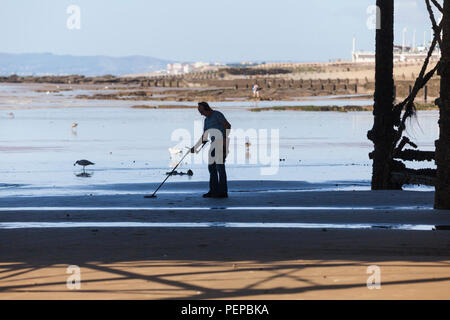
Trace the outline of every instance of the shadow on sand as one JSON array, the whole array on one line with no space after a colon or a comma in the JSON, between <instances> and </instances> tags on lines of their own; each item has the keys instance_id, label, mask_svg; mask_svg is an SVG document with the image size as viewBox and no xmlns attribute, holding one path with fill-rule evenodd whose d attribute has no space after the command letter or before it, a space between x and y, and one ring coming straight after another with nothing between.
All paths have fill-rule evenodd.
<instances>
[{"instance_id":1,"label":"shadow on sand","mask_svg":"<svg viewBox=\"0 0 450 320\"><path fill-rule=\"evenodd\" d=\"M384 269L401 270L404 276L391 277L383 281L383 289L398 285L436 285L450 280L450 238L447 232L394 231L386 230L271 230L246 229L242 230L220 229L159 229L131 228L101 229L40 229L2 230L0 234L0 298L32 292L43 298L69 293L66 287L66 268L70 265L78 265L83 273L82 288L79 292L92 298L106 297L170 299L240 299L250 297L276 296L284 299L297 298L304 294L311 294L334 290L337 299L340 293L348 289L366 288L366 267L373 263L382 264ZM356 282L351 280L335 282L330 280L343 272L352 275L360 273ZM428 272L408 276L408 270L419 265Z\"/></svg>"}]
</instances>

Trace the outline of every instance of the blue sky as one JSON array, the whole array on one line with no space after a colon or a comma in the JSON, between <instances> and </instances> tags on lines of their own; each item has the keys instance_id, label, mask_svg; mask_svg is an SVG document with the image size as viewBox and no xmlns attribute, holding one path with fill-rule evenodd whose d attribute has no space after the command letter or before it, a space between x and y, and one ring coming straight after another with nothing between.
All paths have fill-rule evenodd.
<instances>
[{"instance_id":1,"label":"blue sky","mask_svg":"<svg viewBox=\"0 0 450 320\"><path fill-rule=\"evenodd\" d=\"M143 55L173 60L188 61L218 61L222 62L245 61L326 61L337 58L350 59L353 34L357 39L357 49L374 50L374 31L367 28L366 23L369 16L366 11L368 6L375 4L375 0L322 0L318 1L294 0L168 0L161 1L144 0L3 0L0 14L0 27L1 33L0 52L16 53L49 52L57 54L126 56L131 55ZM402 28L407 27L407 40L411 43L413 30L417 29L416 42L422 44L425 30L430 39L428 16L423 0L396 0L396 43L400 44ZM66 23L70 15L66 13L68 5L79 5L81 28L77 30L68 30Z\"/></svg>"}]
</instances>

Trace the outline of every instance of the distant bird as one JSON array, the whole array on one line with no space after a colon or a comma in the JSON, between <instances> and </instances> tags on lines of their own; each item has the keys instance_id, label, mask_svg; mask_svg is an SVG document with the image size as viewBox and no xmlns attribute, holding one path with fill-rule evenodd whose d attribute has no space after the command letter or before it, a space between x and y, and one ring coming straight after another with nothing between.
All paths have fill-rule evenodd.
<instances>
[{"instance_id":1,"label":"distant bird","mask_svg":"<svg viewBox=\"0 0 450 320\"><path fill-rule=\"evenodd\" d=\"M78 123L72 123L71 128L72 126L71 131L73 136L77 136L77 129Z\"/></svg>"},{"instance_id":2,"label":"distant bird","mask_svg":"<svg viewBox=\"0 0 450 320\"><path fill-rule=\"evenodd\" d=\"M176 155L179 154L183 153L182 152L182 150L175 148L168 148L168 150L171 156L170 156L171 158Z\"/></svg>"},{"instance_id":3,"label":"distant bird","mask_svg":"<svg viewBox=\"0 0 450 320\"><path fill-rule=\"evenodd\" d=\"M175 154L182 153L182 150L175 148L168 148L168 149L171 154Z\"/></svg>"},{"instance_id":4,"label":"distant bird","mask_svg":"<svg viewBox=\"0 0 450 320\"><path fill-rule=\"evenodd\" d=\"M250 152L249 151L251 144L248 140L246 143L245 141L245 144L246 152Z\"/></svg>"},{"instance_id":5,"label":"distant bird","mask_svg":"<svg viewBox=\"0 0 450 320\"><path fill-rule=\"evenodd\" d=\"M9 112L8 114L11 119L14 119L15 118L15 114L13 112Z\"/></svg>"},{"instance_id":6,"label":"distant bird","mask_svg":"<svg viewBox=\"0 0 450 320\"><path fill-rule=\"evenodd\" d=\"M79 165L83 167L83 172L85 172L85 167L90 165L94 165L96 164L88 160L86 160L82 159L84 160L79 160L74 163L74 166L78 164Z\"/></svg>"}]
</instances>

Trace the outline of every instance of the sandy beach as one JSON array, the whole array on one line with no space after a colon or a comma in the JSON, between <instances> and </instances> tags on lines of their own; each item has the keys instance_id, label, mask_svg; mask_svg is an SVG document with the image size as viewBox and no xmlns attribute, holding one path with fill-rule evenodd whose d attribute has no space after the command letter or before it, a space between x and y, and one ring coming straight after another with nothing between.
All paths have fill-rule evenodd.
<instances>
[{"instance_id":1,"label":"sandy beach","mask_svg":"<svg viewBox=\"0 0 450 320\"><path fill-rule=\"evenodd\" d=\"M50 1L30 2L5 1L1 23L6 32L0 43L0 301L12 300L13 312L25 310L38 314L51 314L44 300L112 300L113 308L99 302L98 312L121 310L138 313L128 300L145 300L146 317L188 318L285 318L306 316L303 300L362 300L366 314L393 313L372 300L450 300L450 0L355 1L221 1ZM313 315L345 313L363 315L353 304L313 302ZM423 306L417 301L394 306L401 318ZM17 300L39 300L30 308L17 308ZM77 306L71 313L93 314ZM265 303L271 311L260 312Z\"/></svg>"},{"instance_id":2,"label":"sandy beach","mask_svg":"<svg viewBox=\"0 0 450 320\"><path fill-rule=\"evenodd\" d=\"M93 91L93 87L59 92L33 92L40 86L4 85L1 92L3 96L0 149L2 153L0 217L0 299L450 299L450 235L446 229L450 224L450 212L432 210L434 194L432 188L408 186L405 191L370 191L370 160L367 155L372 149L365 136L372 123L372 112L318 112L320 106L370 105L371 97L354 95L278 101L221 101L213 104L228 116L235 128L280 128L280 150L273 164L278 168L274 176L262 176L258 151L250 148L245 163L238 163L231 152L228 161L230 199L204 199L200 196L208 189L208 173L204 163L186 162L178 170L193 169L194 177L175 176L159 191L157 199L143 199L154 191L174 162L167 150L176 143L170 139L172 131L182 128L189 132L194 128L194 120L201 120L194 108L176 108L184 103L170 100L157 102L167 108L131 108L140 101L77 99L76 94ZM437 111L421 111L419 121L411 132L420 148L432 148L436 135ZM81 277L81 288L72 290L66 284L73 266L78 266ZM96 163L83 178L73 162L82 156ZM380 268L381 289L368 289L371 266ZM251 108L271 108L275 106L287 106L284 111L249 112ZM244 149L244 141L236 141L232 153ZM309 109L312 103L311 112L299 112L288 107ZM255 147L259 141L252 137Z\"/></svg>"},{"instance_id":3,"label":"sandy beach","mask_svg":"<svg viewBox=\"0 0 450 320\"><path fill-rule=\"evenodd\" d=\"M215 230L135 229L102 229L95 232L90 229L4 231L0 233L2 240L14 242L13 250L27 252L21 255L2 250L0 299L283 299L449 299L449 277L448 235L442 234L427 235L420 232L384 231L358 231L282 230ZM81 290L69 290L66 285L68 275L65 269L74 264L81 268ZM381 290L369 290L365 284L368 278L367 267L377 265L381 270Z\"/></svg>"},{"instance_id":4,"label":"sandy beach","mask_svg":"<svg viewBox=\"0 0 450 320\"><path fill-rule=\"evenodd\" d=\"M200 191L204 184L194 184L194 190L187 189L188 185L172 184L154 200L143 199L143 193L119 196L9 197L0 204L0 299L450 299L450 237L448 231L429 228L450 225L450 212L432 210L433 192L395 191L313 191L297 190L301 184L293 184L283 192L275 192L278 183L248 182L231 183L230 199L202 199ZM68 266L77 265L81 272L81 289L69 290L66 285ZM369 290L366 283L369 276L366 269L374 264L381 269L381 289ZM261 223L269 226L247 227L252 223ZM242 188L253 192L251 198ZM151 224L166 223L163 228ZM190 222L193 226L179 226ZM271 228L270 223L279 223ZM151 189L152 185L141 186Z\"/></svg>"}]
</instances>

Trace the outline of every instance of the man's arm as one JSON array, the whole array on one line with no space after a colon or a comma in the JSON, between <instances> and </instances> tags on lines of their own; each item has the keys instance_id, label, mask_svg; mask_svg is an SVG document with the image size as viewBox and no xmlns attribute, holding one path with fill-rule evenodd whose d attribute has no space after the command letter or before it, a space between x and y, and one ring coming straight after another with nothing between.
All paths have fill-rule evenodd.
<instances>
[{"instance_id":1,"label":"man's arm","mask_svg":"<svg viewBox=\"0 0 450 320\"><path fill-rule=\"evenodd\" d=\"M191 149L191 153L195 153L200 146L201 145L203 145L207 143L207 138L206 131L205 131L197 142Z\"/></svg>"}]
</instances>

